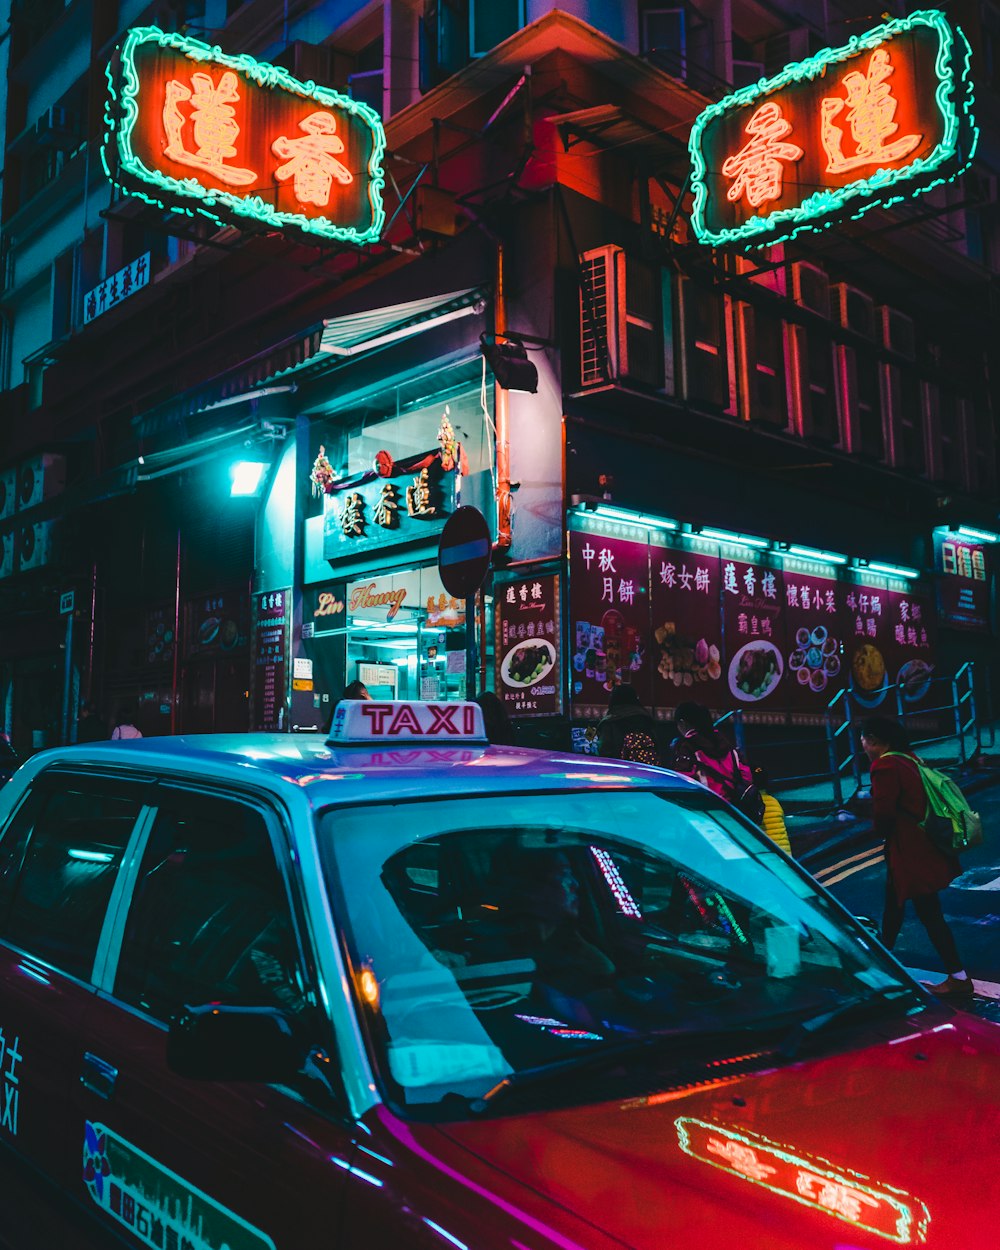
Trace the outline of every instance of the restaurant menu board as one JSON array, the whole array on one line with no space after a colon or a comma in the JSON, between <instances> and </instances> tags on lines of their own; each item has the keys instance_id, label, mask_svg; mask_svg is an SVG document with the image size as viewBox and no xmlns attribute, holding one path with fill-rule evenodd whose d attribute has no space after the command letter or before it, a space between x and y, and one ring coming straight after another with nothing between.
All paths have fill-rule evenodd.
<instances>
[{"instance_id":1,"label":"restaurant menu board","mask_svg":"<svg viewBox=\"0 0 1000 1250\"><path fill-rule=\"evenodd\" d=\"M846 601L850 640L848 647L852 696L854 701L867 708L880 707L892 690L888 712L895 712L896 696L894 688L898 685L903 710L927 700L933 677L933 617L930 600L926 594L897 591L859 584L847 588Z\"/></svg>"},{"instance_id":2,"label":"restaurant menu board","mask_svg":"<svg viewBox=\"0 0 1000 1250\"><path fill-rule=\"evenodd\" d=\"M777 571L757 564L723 558L722 564L723 616L726 651L725 681L728 694L738 704L759 704L765 701L779 702L774 698L786 668L785 628L783 612L781 576Z\"/></svg>"},{"instance_id":3,"label":"restaurant menu board","mask_svg":"<svg viewBox=\"0 0 1000 1250\"><path fill-rule=\"evenodd\" d=\"M602 715L607 709L608 695L616 684L633 684L643 704L652 704L652 677L648 651L650 631L649 556L647 542L573 531L570 535L570 557L573 610L569 636L572 653L570 678L575 714L592 718Z\"/></svg>"},{"instance_id":4,"label":"restaurant menu board","mask_svg":"<svg viewBox=\"0 0 1000 1250\"><path fill-rule=\"evenodd\" d=\"M288 588L256 594L253 601L252 652L252 694L253 726L255 730L277 730L286 728L286 695L292 598Z\"/></svg>"},{"instance_id":5,"label":"restaurant menu board","mask_svg":"<svg viewBox=\"0 0 1000 1250\"><path fill-rule=\"evenodd\" d=\"M562 711L562 677L559 579L558 575L545 575L502 584L497 588L495 602L495 691L511 717L554 716Z\"/></svg>"},{"instance_id":6,"label":"restaurant menu board","mask_svg":"<svg viewBox=\"0 0 1000 1250\"><path fill-rule=\"evenodd\" d=\"M833 695L847 683L845 668L846 596L850 587L833 579L805 574L786 569L780 574L784 606L786 635L785 674L780 699L783 705L794 711L822 711Z\"/></svg>"},{"instance_id":7,"label":"restaurant menu board","mask_svg":"<svg viewBox=\"0 0 1000 1250\"><path fill-rule=\"evenodd\" d=\"M650 547L651 581L652 653L654 704L671 707L688 698L716 705L723 688L723 655L722 620L720 612L721 562L717 556L690 551L678 551L654 545Z\"/></svg>"},{"instance_id":8,"label":"restaurant menu board","mask_svg":"<svg viewBox=\"0 0 1000 1250\"><path fill-rule=\"evenodd\" d=\"M145 643L147 662L151 664L160 664L172 662L175 642L174 633L174 609L172 605L165 604L148 610L145 619Z\"/></svg>"},{"instance_id":9,"label":"restaurant menu board","mask_svg":"<svg viewBox=\"0 0 1000 1250\"><path fill-rule=\"evenodd\" d=\"M185 651L188 658L213 655L245 648L249 640L248 605L246 591L231 591L195 598L185 604Z\"/></svg>"},{"instance_id":10,"label":"restaurant menu board","mask_svg":"<svg viewBox=\"0 0 1000 1250\"><path fill-rule=\"evenodd\" d=\"M957 534L938 529L934 534L935 560L938 576L938 605L941 622L954 628L987 633L990 627L991 575L986 547L982 544L960 538Z\"/></svg>"}]
</instances>

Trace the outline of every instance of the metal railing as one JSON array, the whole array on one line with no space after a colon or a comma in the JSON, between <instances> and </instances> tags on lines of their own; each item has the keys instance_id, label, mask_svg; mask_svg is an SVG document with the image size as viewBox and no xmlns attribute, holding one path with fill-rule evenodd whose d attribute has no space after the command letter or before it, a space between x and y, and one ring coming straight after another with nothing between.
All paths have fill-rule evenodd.
<instances>
[{"instance_id":1,"label":"metal railing","mask_svg":"<svg viewBox=\"0 0 1000 1250\"><path fill-rule=\"evenodd\" d=\"M770 788L784 791L811 787L828 787L834 808L844 808L846 783L853 780L855 792L863 787L865 767L860 742L860 723L869 716L893 716L910 730L914 749L921 750L938 744L955 743L956 763L961 767L983 750L985 733L991 749L996 735L992 723L992 699L987 672L978 679L974 662L965 662L954 675L929 679L917 707L907 683L891 684L876 707L844 688L831 697L817 725L795 727L795 737L772 736L761 726L746 723L742 707L726 713L715 723L741 751L748 752L752 763L761 763L768 775ZM980 702L988 709L985 720L980 714ZM829 802L817 802L817 808L829 806ZM784 761L794 761L791 772Z\"/></svg>"}]
</instances>

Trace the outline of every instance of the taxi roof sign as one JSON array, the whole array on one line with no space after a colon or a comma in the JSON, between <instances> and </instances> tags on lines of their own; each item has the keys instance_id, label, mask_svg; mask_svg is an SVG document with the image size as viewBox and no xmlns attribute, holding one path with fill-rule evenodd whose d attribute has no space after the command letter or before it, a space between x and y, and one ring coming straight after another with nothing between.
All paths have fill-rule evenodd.
<instances>
[{"instance_id":1,"label":"taxi roof sign","mask_svg":"<svg viewBox=\"0 0 1000 1250\"><path fill-rule=\"evenodd\" d=\"M374 742L391 742L397 745L406 742L422 744L432 742L488 742L480 706L472 702L432 702L406 701L342 700L335 711L328 741L332 745L359 744L369 745Z\"/></svg>"}]
</instances>

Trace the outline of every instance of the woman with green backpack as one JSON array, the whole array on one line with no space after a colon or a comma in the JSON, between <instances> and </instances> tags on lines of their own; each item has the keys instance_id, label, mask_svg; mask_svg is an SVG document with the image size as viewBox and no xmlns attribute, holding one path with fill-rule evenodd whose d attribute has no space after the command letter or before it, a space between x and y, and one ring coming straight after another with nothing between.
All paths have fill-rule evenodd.
<instances>
[{"instance_id":1,"label":"woman with green backpack","mask_svg":"<svg viewBox=\"0 0 1000 1250\"><path fill-rule=\"evenodd\" d=\"M972 1002L975 985L963 967L954 938L943 913L939 894L961 871L957 856L936 847L924 828L929 803L918 763L902 724L886 718L870 718L861 727L861 745L869 758L875 832L884 837L887 871L885 905L882 924L882 942L891 950L902 928L906 900L912 900L917 915L943 963L947 976L943 982L926 986L937 996L958 1002Z\"/></svg>"}]
</instances>

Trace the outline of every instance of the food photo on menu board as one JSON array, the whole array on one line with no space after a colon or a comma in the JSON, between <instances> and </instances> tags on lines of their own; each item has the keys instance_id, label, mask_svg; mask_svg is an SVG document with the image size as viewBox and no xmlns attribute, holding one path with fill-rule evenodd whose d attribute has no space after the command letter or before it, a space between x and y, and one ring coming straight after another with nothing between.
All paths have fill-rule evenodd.
<instances>
[{"instance_id":1,"label":"food photo on menu board","mask_svg":"<svg viewBox=\"0 0 1000 1250\"><path fill-rule=\"evenodd\" d=\"M496 693L511 716L551 715L560 711L562 706L562 677L559 659L560 640L559 583L557 575L544 575L499 586L495 614Z\"/></svg>"},{"instance_id":2,"label":"food photo on menu board","mask_svg":"<svg viewBox=\"0 0 1000 1250\"><path fill-rule=\"evenodd\" d=\"M570 535L573 608L570 637L572 691L575 702L595 708L606 707L609 692L618 684L633 684L643 704L653 702L648 662L649 614L649 556L647 543L577 532Z\"/></svg>"},{"instance_id":3,"label":"food photo on menu board","mask_svg":"<svg viewBox=\"0 0 1000 1250\"><path fill-rule=\"evenodd\" d=\"M754 563L722 559L723 617L729 657L726 670L729 693L741 703L758 703L773 696L778 688L785 670L783 650L785 642L779 572Z\"/></svg>"},{"instance_id":4,"label":"food photo on menu board","mask_svg":"<svg viewBox=\"0 0 1000 1250\"><path fill-rule=\"evenodd\" d=\"M884 702L891 691L897 691L903 707L916 705L926 700L934 678L933 649L933 619L929 599L923 595L863 585L849 587L846 597L847 618L852 638L849 648L852 698L864 707L875 708Z\"/></svg>"}]
</instances>

